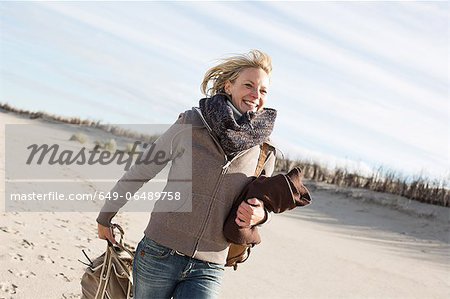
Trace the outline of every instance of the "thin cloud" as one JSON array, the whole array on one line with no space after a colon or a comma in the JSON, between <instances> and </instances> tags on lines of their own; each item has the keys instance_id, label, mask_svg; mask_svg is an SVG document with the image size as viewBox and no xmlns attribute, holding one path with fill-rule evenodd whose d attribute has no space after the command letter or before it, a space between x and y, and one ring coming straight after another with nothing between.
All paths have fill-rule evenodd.
<instances>
[{"instance_id":1,"label":"thin cloud","mask_svg":"<svg viewBox=\"0 0 450 299\"><path fill-rule=\"evenodd\" d=\"M88 2L66 3L44 2L1 4L2 47L1 58L2 102L12 97L18 103L48 107L57 101L61 107L77 107L72 112L81 116L94 114L109 122L173 122L179 113L197 104L200 97L199 86L204 72L215 63L215 59L257 47L272 55L274 70L268 105L279 109L279 114L274 134L284 151L320 157L323 162L361 160L354 163L376 165L383 162L410 171L417 171L425 168L434 173L442 173L449 160L448 91L448 6L434 3L305 3L251 2L216 3L180 2L110 3Z\"/></svg>"}]
</instances>

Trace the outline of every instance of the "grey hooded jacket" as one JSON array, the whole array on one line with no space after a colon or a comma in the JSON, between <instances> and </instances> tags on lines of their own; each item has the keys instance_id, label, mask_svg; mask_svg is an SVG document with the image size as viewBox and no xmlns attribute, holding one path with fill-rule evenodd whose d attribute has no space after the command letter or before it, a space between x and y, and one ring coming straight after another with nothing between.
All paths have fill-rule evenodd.
<instances>
[{"instance_id":1,"label":"grey hooded jacket","mask_svg":"<svg viewBox=\"0 0 450 299\"><path fill-rule=\"evenodd\" d=\"M180 191L184 196L183 201L157 202L152 212L150 220L145 231L146 236L160 244L197 259L218 264L225 264L229 245L223 234L223 226L234 202L245 186L252 181L260 151L260 146L255 146L236 155L230 162L201 114L200 109L194 108L181 114L175 124L170 127L155 143L155 149L169 153L172 164L170 170L165 191ZM123 196L128 192L135 193L145 183L157 175L164 167L166 163L161 165L153 164L136 164L127 171L111 191ZM124 200L106 201L96 221L105 226L111 226L111 220L120 208L127 202ZM264 166L264 175L271 176L274 170L275 158L274 152L271 152ZM192 130L184 130L181 125L192 125Z\"/></svg>"}]
</instances>

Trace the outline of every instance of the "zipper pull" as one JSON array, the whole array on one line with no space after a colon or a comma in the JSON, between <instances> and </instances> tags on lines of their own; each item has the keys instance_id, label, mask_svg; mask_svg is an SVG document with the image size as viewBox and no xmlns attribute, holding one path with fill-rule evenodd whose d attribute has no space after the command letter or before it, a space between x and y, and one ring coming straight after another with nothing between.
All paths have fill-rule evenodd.
<instances>
[{"instance_id":1,"label":"zipper pull","mask_svg":"<svg viewBox=\"0 0 450 299\"><path fill-rule=\"evenodd\" d=\"M229 166L231 163L231 161L227 161L227 163L221 168L224 170L229 167Z\"/></svg>"}]
</instances>

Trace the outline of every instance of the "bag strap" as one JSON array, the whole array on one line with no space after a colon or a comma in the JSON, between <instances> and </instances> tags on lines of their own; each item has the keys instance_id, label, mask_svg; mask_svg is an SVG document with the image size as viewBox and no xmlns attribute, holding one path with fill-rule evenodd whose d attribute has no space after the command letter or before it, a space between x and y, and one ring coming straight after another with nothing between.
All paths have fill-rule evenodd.
<instances>
[{"instance_id":1,"label":"bag strap","mask_svg":"<svg viewBox=\"0 0 450 299\"><path fill-rule=\"evenodd\" d=\"M128 253L132 259L132 260L134 259L134 255L129 249L124 246L123 241L124 231L122 227L120 225L116 224L112 224L111 227L114 230L116 227L119 231L120 235L120 240L114 245L116 245L122 250ZM108 246L110 246L114 249L113 244L110 243L108 239Z\"/></svg>"},{"instance_id":2,"label":"bag strap","mask_svg":"<svg viewBox=\"0 0 450 299\"><path fill-rule=\"evenodd\" d=\"M118 255L114 248L114 244L107 240L107 250L106 248L103 264L101 271L99 285L96 292L95 299L105 299L106 290L109 280L110 276L110 272L113 271L112 266L113 254ZM122 250L126 252L130 255L132 262L134 258L134 254L129 249L124 246L123 242L124 230L120 225L116 224L111 225L112 230L118 229L120 236L120 240L115 245L119 247ZM132 277L127 274L128 280L128 285L129 283L127 298L131 297L130 290L130 286L132 283Z\"/></svg>"},{"instance_id":3,"label":"bag strap","mask_svg":"<svg viewBox=\"0 0 450 299\"><path fill-rule=\"evenodd\" d=\"M261 146L260 153L258 160L257 166L255 170L255 176L258 177L260 176L262 172L266 162L271 150L271 148L267 143L263 143Z\"/></svg>"},{"instance_id":4,"label":"bag strap","mask_svg":"<svg viewBox=\"0 0 450 299\"><path fill-rule=\"evenodd\" d=\"M106 289L110 275L111 267L111 254L110 249L108 243L107 249L105 253L104 259L99 279L99 283L95 297L95 299L104 299L105 297Z\"/></svg>"}]
</instances>

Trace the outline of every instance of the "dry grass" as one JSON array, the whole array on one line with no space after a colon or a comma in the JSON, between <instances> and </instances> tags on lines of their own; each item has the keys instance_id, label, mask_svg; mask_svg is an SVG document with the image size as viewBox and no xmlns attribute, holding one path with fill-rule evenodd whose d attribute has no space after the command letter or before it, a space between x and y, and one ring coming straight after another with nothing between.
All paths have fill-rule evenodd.
<instances>
[{"instance_id":1,"label":"dry grass","mask_svg":"<svg viewBox=\"0 0 450 299\"><path fill-rule=\"evenodd\" d=\"M314 162L298 161L294 161L287 159L278 159L276 165L276 171L287 171L296 166L301 166L305 178L337 185L345 187L357 187L362 188L399 195L418 201L447 207L450 206L450 191L443 181L431 181L420 176L410 179L390 171L385 171L380 168L376 173L369 177L349 172L345 169L338 168L333 170L328 169ZM27 116L31 119L41 119L95 128L120 136L128 137L148 143L152 143L157 139L158 135L147 135L134 132L115 126L102 124L98 121L86 120L82 120L79 118L69 118L52 115L42 112L32 112L25 110L15 108L7 104L0 103L0 109L5 111ZM96 146L113 151L117 148L113 139L114 143L110 142L97 142ZM128 144L126 151L131 150Z\"/></svg>"},{"instance_id":2,"label":"dry grass","mask_svg":"<svg viewBox=\"0 0 450 299\"><path fill-rule=\"evenodd\" d=\"M115 140L116 139L108 139L110 140L102 141L96 141L94 142L95 146L95 150L102 149L103 149L112 153L114 153L115 152L117 148L117 144Z\"/></svg>"},{"instance_id":3,"label":"dry grass","mask_svg":"<svg viewBox=\"0 0 450 299\"><path fill-rule=\"evenodd\" d=\"M392 171L387 171L380 168L370 176L365 176L349 172L346 169L338 168L332 170L313 162L299 161L295 161L288 159L277 159L275 170L285 172L298 165L303 171L304 178L316 181L329 183L339 186L361 188L398 195L414 200L426 203L448 207L450 206L450 189L448 189L444 180L440 181L431 181L421 176L416 176L411 178L403 177L399 174Z\"/></svg>"},{"instance_id":4,"label":"dry grass","mask_svg":"<svg viewBox=\"0 0 450 299\"><path fill-rule=\"evenodd\" d=\"M72 141L77 141L82 144L86 143L88 139L88 138L85 134L81 133L76 133L72 135L69 140Z\"/></svg>"},{"instance_id":5,"label":"dry grass","mask_svg":"<svg viewBox=\"0 0 450 299\"><path fill-rule=\"evenodd\" d=\"M116 136L128 137L148 143L152 143L160 136L156 135L149 135L135 132L115 126L111 125L103 124L99 121L87 120L83 120L78 117L63 117L54 115L39 111L38 112L34 112L13 107L8 104L0 103L0 109L7 113L7 112L11 112L19 115L26 116L31 119L41 119L49 121L81 126L95 128L112 134Z\"/></svg>"}]
</instances>

